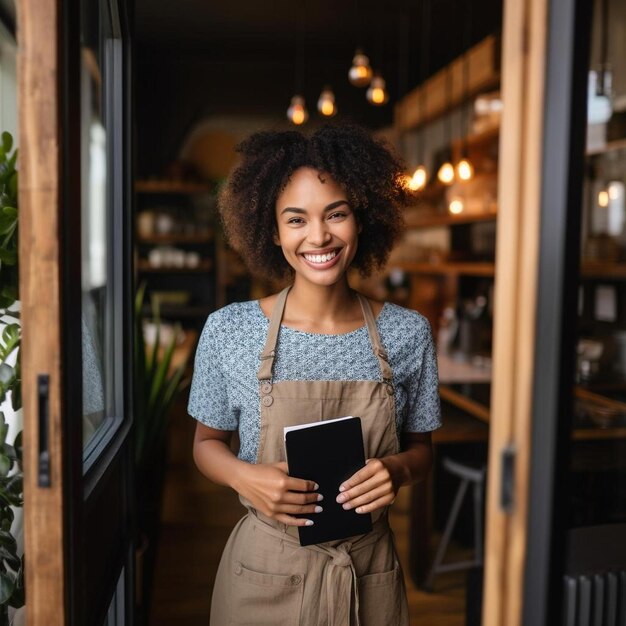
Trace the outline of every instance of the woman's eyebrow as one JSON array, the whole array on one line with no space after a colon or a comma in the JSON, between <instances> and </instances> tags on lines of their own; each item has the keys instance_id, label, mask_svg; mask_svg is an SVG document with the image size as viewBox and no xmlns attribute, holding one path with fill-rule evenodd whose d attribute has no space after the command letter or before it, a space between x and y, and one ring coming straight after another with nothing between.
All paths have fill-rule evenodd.
<instances>
[{"instance_id":1,"label":"woman's eyebrow","mask_svg":"<svg viewBox=\"0 0 626 626\"><path fill-rule=\"evenodd\" d=\"M348 200L340 200L333 202L328 205L324 208L324 213L338 207L344 204L349 205ZM281 215L287 212L290 212L298 214L305 214L307 213L306 209L295 207L286 207L281 211Z\"/></svg>"}]
</instances>

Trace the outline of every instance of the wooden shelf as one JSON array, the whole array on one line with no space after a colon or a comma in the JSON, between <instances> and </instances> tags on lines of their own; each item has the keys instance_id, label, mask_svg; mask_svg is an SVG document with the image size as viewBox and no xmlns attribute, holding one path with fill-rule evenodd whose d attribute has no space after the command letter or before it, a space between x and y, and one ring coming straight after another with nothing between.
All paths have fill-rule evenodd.
<instances>
[{"instance_id":1,"label":"wooden shelf","mask_svg":"<svg viewBox=\"0 0 626 626\"><path fill-rule=\"evenodd\" d=\"M584 278L626 279L626 264L619 264L604 262L584 262L581 266L581 276Z\"/></svg>"},{"instance_id":2,"label":"wooden shelf","mask_svg":"<svg viewBox=\"0 0 626 626\"><path fill-rule=\"evenodd\" d=\"M440 385L439 391L441 399L446 401L463 410L484 422L489 422L490 416L490 411L488 407L456 391L445 385Z\"/></svg>"},{"instance_id":3,"label":"wooden shelf","mask_svg":"<svg viewBox=\"0 0 626 626\"><path fill-rule=\"evenodd\" d=\"M208 184L204 183L200 183L169 180L137 180L135 183L135 190L137 193L154 194L186 194L207 193L212 191L212 187Z\"/></svg>"},{"instance_id":4,"label":"wooden shelf","mask_svg":"<svg viewBox=\"0 0 626 626\"><path fill-rule=\"evenodd\" d=\"M195 267L154 267L143 261L138 262L137 268L140 272L147 273L164 273L162 274L173 273L177 274L186 273L203 273L211 271L213 267L213 261L202 261L199 266Z\"/></svg>"},{"instance_id":5,"label":"wooden shelf","mask_svg":"<svg viewBox=\"0 0 626 626\"><path fill-rule=\"evenodd\" d=\"M185 304L161 303L159 310L162 318L170 318L189 319L206 317L216 309L214 307L207 305L193 305ZM151 313L151 309L148 305L145 309L145 314L149 316Z\"/></svg>"},{"instance_id":6,"label":"wooden shelf","mask_svg":"<svg viewBox=\"0 0 626 626\"><path fill-rule=\"evenodd\" d=\"M497 212L490 212L478 214L463 214L459 215L445 214L438 214L417 208L408 208L405 213L405 221L408 228L429 228L443 226L450 226L474 223L479 222L493 221L497 219Z\"/></svg>"},{"instance_id":7,"label":"wooden shelf","mask_svg":"<svg viewBox=\"0 0 626 626\"><path fill-rule=\"evenodd\" d=\"M495 263L483 262L443 262L439 263L417 262L405 262L390 263L388 267L398 268L408 273L423 274L442 274L462 275L491 277L495 276Z\"/></svg>"},{"instance_id":8,"label":"wooden shelf","mask_svg":"<svg viewBox=\"0 0 626 626\"><path fill-rule=\"evenodd\" d=\"M622 150L626 150L626 138L615 140L607 143L601 147L586 151L586 156L599 156L611 152Z\"/></svg>"},{"instance_id":9,"label":"wooden shelf","mask_svg":"<svg viewBox=\"0 0 626 626\"><path fill-rule=\"evenodd\" d=\"M473 148L485 145L493 142L499 138L500 130L500 126L495 126L484 131L484 132L467 135L465 142L468 148ZM459 138L454 140L452 143L453 148L460 151L463 145L463 140Z\"/></svg>"},{"instance_id":10,"label":"wooden shelf","mask_svg":"<svg viewBox=\"0 0 626 626\"><path fill-rule=\"evenodd\" d=\"M196 244L209 243L213 241L213 234L209 234L197 235L174 234L170 235L153 235L149 237L137 237L137 243L142 244L158 245L159 244Z\"/></svg>"}]
</instances>

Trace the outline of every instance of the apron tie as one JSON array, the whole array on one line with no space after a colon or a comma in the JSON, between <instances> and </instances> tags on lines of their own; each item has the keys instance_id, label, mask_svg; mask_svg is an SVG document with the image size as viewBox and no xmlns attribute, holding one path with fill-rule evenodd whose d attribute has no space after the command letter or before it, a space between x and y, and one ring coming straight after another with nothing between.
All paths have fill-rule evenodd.
<instances>
[{"instance_id":1,"label":"apron tie","mask_svg":"<svg viewBox=\"0 0 626 626\"><path fill-rule=\"evenodd\" d=\"M311 546L315 550L328 554L331 558L326 577L326 588L328 603L328 626L350 626L351 608L354 603L355 626L360 626L359 613L359 599L357 579L356 573L352 559L349 553L353 545L349 542L344 542L335 547L321 545Z\"/></svg>"},{"instance_id":2,"label":"apron tie","mask_svg":"<svg viewBox=\"0 0 626 626\"><path fill-rule=\"evenodd\" d=\"M375 543L384 535L390 531L386 516L382 515L374 521L373 530L369 533L358 538L354 541L344 541L334 546L327 544L315 544L307 546L300 546L299 539L284 531L279 529L272 525L270 520L261 519L255 509L248 508L248 517L256 527L297 550L312 550L330 557L326 577L326 589L328 601L328 626L351 626L351 614L354 618L353 626L360 626L358 582L355 568L351 555L352 550L360 548Z\"/></svg>"}]
</instances>

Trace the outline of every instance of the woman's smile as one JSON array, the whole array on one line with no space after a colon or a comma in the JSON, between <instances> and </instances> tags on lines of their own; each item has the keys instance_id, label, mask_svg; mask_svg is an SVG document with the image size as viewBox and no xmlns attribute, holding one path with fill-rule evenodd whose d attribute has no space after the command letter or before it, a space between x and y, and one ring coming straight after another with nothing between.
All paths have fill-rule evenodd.
<instances>
[{"instance_id":1,"label":"woman's smile","mask_svg":"<svg viewBox=\"0 0 626 626\"><path fill-rule=\"evenodd\" d=\"M358 226L347 196L341 186L328 175L307 167L303 167L295 171L277 200L276 206L277 232L275 243L280 246L286 259L296 273L296 281L302 279L321 285L330 286L343 279L356 253L358 241Z\"/></svg>"}]
</instances>

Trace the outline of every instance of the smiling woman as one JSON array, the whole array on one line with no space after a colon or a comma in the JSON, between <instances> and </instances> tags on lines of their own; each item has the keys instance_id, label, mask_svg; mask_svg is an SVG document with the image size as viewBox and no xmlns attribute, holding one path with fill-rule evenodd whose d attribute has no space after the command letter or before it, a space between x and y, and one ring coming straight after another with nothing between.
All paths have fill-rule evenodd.
<instances>
[{"instance_id":1,"label":"smiling woman","mask_svg":"<svg viewBox=\"0 0 626 626\"><path fill-rule=\"evenodd\" d=\"M237 148L243 159L239 167L234 171L220 197L220 210L226 231L231 243L243 257L252 272L279 278L293 271L279 247L273 246L277 232L277 203L297 169L304 168L314 171L317 182L311 181L310 193L323 191L329 203L341 199L347 203L359 226L359 249L352 262L365 274L383 266L403 226L401 208L412 200L411 192L403 185L403 165L384 144L375 140L364 130L351 126L324 126L309 138L298 132L263 132L252 135ZM281 210L292 204L282 197ZM292 208L307 209L299 203ZM340 194L333 197L329 189Z\"/></svg>"},{"instance_id":2,"label":"smiling woman","mask_svg":"<svg viewBox=\"0 0 626 626\"><path fill-rule=\"evenodd\" d=\"M308 139L296 132L255 134L240 146L244 160L232 174L221 197L221 213L230 239L252 270L274 276L291 275L293 285L259 301L232 304L209 315L198 346L188 412L197 420L193 454L199 470L211 480L234 488L249 513L236 525L223 553L214 588L210 624L346 624L407 626L408 620L404 583L386 513L401 486L424 479L431 465L430 432L440 425L436 359L429 323L420 314L392 304L373 302L352 290L347 282L347 269L356 265L365 274L384 263L401 228L401 206L410 198L402 183L400 164L389 150L358 128L325 127ZM360 417L367 463L331 486L317 476L291 476L285 457L283 429L349 415ZM309 546L300 545L298 527L313 526L325 508L349 515L372 515L372 531ZM230 442L235 430L241 442L237 456L231 451Z\"/></svg>"}]
</instances>

